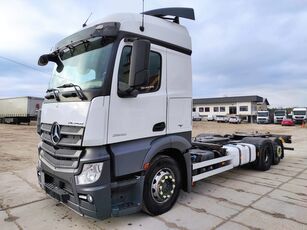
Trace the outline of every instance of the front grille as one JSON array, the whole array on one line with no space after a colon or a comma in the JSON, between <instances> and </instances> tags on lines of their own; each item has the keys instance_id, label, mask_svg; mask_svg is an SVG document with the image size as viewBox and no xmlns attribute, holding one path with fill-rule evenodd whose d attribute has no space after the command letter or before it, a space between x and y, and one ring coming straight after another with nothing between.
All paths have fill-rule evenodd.
<instances>
[{"instance_id":1,"label":"front grille","mask_svg":"<svg viewBox=\"0 0 307 230\"><path fill-rule=\"evenodd\" d=\"M51 165L56 168L61 168L74 169L78 168L79 160L84 150L81 149L81 147L84 131L84 127L73 126L69 126L61 125L60 128L60 135L61 137L59 142L55 145L52 140L51 137L52 124L41 123L41 137L43 141L41 145L41 149L40 153L41 157Z\"/></svg>"},{"instance_id":2,"label":"front grille","mask_svg":"<svg viewBox=\"0 0 307 230\"><path fill-rule=\"evenodd\" d=\"M55 168L61 168L76 169L78 166L79 160L85 150L80 149L62 148L59 149L47 143L43 142L41 146L40 156Z\"/></svg>"},{"instance_id":3,"label":"front grille","mask_svg":"<svg viewBox=\"0 0 307 230\"><path fill-rule=\"evenodd\" d=\"M60 139L59 143L56 144L59 146L68 146L72 147L76 146L81 146L84 132L84 127L73 126L69 126L61 125L60 128L61 139ZM41 136L42 140L49 143L53 145L54 143L52 142L51 135L52 124L41 123L41 132L42 130Z\"/></svg>"}]
</instances>

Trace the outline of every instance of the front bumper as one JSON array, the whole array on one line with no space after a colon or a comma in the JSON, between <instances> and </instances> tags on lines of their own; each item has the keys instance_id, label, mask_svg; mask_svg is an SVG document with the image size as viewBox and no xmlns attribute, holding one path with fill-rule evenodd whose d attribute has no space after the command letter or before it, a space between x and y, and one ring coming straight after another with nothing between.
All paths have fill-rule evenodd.
<instances>
[{"instance_id":1,"label":"front bumper","mask_svg":"<svg viewBox=\"0 0 307 230\"><path fill-rule=\"evenodd\" d=\"M267 120L257 120L257 123L260 124L268 124L270 122Z\"/></svg>"},{"instance_id":2,"label":"front bumper","mask_svg":"<svg viewBox=\"0 0 307 230\"><path fill-rule=\"evenodd\" d=\"M38 180L40 185L50 196L63 203L77 212L83 215L99 219L105 219L111 216L112 209L111 206L111 194L110 171L110 158L104 147L97 147L95 148L85 149L86 153L80 160L77 168L63 168L55 167L44 158L40 157L40 162L37 169ZM95 183L86 185L76 185L75 180L75 175L78 175L82 169L84 163L92 163L94 162L104 162L102 172L100 178ZM91 202L83 198L89 195L92 197L93 201ZM41 150L39 147L39 153Z\"/></svg>"},{"instance_id":3,"label":"front bumper","mask_svg":"<svg viewBox=\"0 0 307 230\"><path fill-rule=\"evenodd\" d=\"M283 120L283 118L277 118L279 119L275 119L274 122L276 124L281 124Z\"/></svg>"},{"instance_id":4,"label":"front bumper","mask_svg":"<svg viewBox=\"0 0 307 230\"><path fill-rule=\"evenodd\" d=\"M296 123L299 123L306 122L306 119L298 117L294 118L293 117L293 121Z\"/></svg>"}]
</instances>

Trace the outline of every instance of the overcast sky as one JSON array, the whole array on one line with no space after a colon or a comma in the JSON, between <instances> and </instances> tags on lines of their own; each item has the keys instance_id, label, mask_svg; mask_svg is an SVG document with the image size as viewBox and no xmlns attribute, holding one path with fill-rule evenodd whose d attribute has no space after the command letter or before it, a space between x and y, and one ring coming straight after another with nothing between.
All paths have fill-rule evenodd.
<instances>
[{"instance_id":1,"label":"overcast sky","mask_svg":"<svg viewBox=\"0 0 307 230\"><path fill-rule=\"evenodd\" d=\"M193 94L195 98L207 97L253 95L258 95L268 99L272 107L289 106L307 106L307 0L253 0L196 0L192 1L184 0L145 0L145 10L167 7L191 7L195 9L196 21L181 20L191 33L193 48L192 60L193 70ZM57 41L80 29L87 16L93 12L90 22L112 13L125 12L140 13L142 8L141 0L126 1L120 0L107 1L103 0L80 1L74 0L34 0L30 1L18 0L1 0L0 5L0 97L21 96L44 96L53 67L38 67L36 63L39 56L49 51Z\"/></svg>"}]
</instances>

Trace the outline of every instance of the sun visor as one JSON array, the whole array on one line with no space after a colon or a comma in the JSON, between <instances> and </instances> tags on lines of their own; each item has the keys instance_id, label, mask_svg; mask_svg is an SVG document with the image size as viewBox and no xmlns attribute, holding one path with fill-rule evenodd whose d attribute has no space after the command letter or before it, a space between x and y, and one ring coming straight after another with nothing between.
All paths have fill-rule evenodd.
<instances>
[{"instance_id":1,"label":"sun visor","mask_svg":"<svg viewBox=\"0 0 307 230\"><path fill-rule=\"evenodd\" d=\"M88 40L88 39L98 37L104 37L108 38L117 36L120 28L120 23L116 22L106 22L108 23L103 23L87 28L84 29L65 38L56 44L54 50L58 50L68 46L77 43Z\"/></svg>"}]
</instances>

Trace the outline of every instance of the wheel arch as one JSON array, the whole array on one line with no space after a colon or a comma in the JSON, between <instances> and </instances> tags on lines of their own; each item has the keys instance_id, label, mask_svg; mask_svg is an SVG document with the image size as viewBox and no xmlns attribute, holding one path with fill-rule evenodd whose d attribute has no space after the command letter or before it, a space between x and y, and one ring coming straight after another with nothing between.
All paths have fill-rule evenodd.
<instances>
[{"instance_id":1,"label":"wheel arch","mask_svg":"<svg viewBox=\"0 0 307 230\"><path fill-rule=\"evenodd\" d=\"M156 156L161 155L166 155L172 158L178 163L181 174L182 185L182 189L187 192L189 192L191 187L191 182L188 182L192 180L191 175L191 169L189 166L191 161L187 162L190 158L189 153L182 154L178 149L170 148L172 149L166 149L158 153ZM184 156L187 155L189 156Z\"/></svg>"},{"instance_id":2,"label":"wheel arch","mask_svg":"<svg viewBox=\"0 0 307 230\"><path fill-rule=\"evenodd\" d=\"M191 143L185 138L180 136L168 136L157 140L153 142L151 148L146 155L144 161L144 165L151 162L156 156L161 155L166 155L174 159L178 164L180 169L182 182L182 189L185 191L190 192L191 190L192 177L191 174L191 160L190 155L188 151L191 147Z\"/></svg>"}]
</instances>

